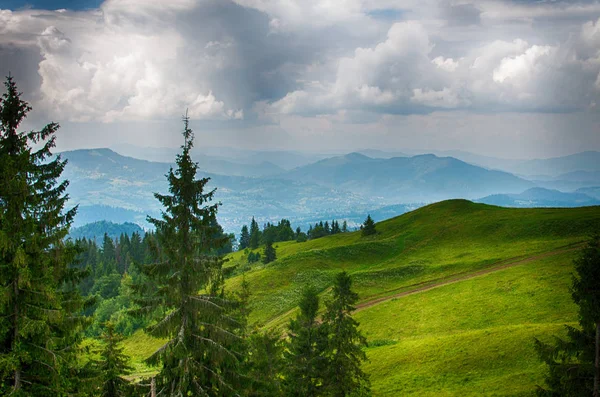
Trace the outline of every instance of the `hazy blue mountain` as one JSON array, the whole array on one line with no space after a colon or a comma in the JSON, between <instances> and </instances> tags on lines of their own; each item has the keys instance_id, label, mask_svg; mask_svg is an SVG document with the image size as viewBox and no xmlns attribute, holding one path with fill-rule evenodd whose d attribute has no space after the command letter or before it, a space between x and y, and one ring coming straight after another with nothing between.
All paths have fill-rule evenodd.
<instances>
[{"instance_id":1,"label":"hazy blue mountain","mask_svg":"<svg viewBox=\"0 0 600 397\"><path fill-rule=\"evenodd\" d=\"M116 207L105 205L80 205L78 209L77 214L72 225L74 227L79 227L88 224L104 220L109 222L118 223L122 223L126 222L141 225L145 228L149 228L150 224L146 222L147 215L151 215L155 216L159 215L158 210L152 213L144 212L137 210L126 209L121 207ZM71 201L70 205L74 205Z\"/></svg>"},{"instance_id":2,"label":"hazy blue mountain","mask_svg":"<svg viewBox=\"0 0 600 397\"><path fill-rule=\"evenodd\" d=\"M395 157L411 157L407 154L402 152L396 151L391 152L374 149L362 149L355 152L373 158L378 158L387 159Z\"/></svg>"},{"instance_id":3,"label":"hazy blue mountain","mask_svg":"<svg viewBox=\"0 0 600 397\"><path fill-rule=\"evenodd\" d=\"M122 234L130 236L136 232L142 236L145 232L140 226L134 223L116 223L105 221L100 221L87 224L80 227L72 228L68 236L74 239L84 238L89 239L95 239L97 242L101 242L104 235L106 234L113 239L117 238Z\"/></svg>"},{"instance_id":4,"label":"hazy blue mountain","mask_svg":"<svg viewBox=\"0 0 600 397\"><path fill-rule=\"evenodd\" d=\"M323 154L307 153L296 151L260 151L220 147L199 147L192 150L192 156L206 172L226 175L245 176L257 177L275 175L283 171L309 164L330 156ZM116 152L126 156L157 162L171 162L180 151L180 148L163 148L143 147L127 144L121 144L112 148Z\"/></svg>"},{"instance_id":5,"label":"hazy blue mountain","mask_svg":"<svg viewBox=\"0 0 600 397\"><path fill-rule=\"evenodd\" d=\"M279 174L286 170L264 159L253 161L244 161L237 158L225 158L206 154L197 149L193 149L193 158L205 172L224 175L256 177L269 176ZM120 145L117 153L122 155L154 162L171 162L180 151L178 148L141 148L131 145ZM110 150L108 149L97 149L100 150Z\"/></svg>"},{"instance_id":6,"label":"hazy blue mountain","mask_svg":"<svg viewBox=\"0 0 600 397\"><path fill-rule=\"evenodd\" d=\"M159 216L161 208L159 202L153 197L154 192L166 193L168 188L165 176L172 164L146 161L120 155L108 149L94 149L66 152L62 153L63 157L70 160L62 176L71 181L68 191L71 198L69 205L80 205L79 214L75 219L76 226L93 221L105 219L120 223L125 221L134 222L144 227L150 227L145 221L145 215ZM215 199L224 203L219 212L219 221L227 232L236 232L254 216L260 223L277 221L283 218L301 221L308 218L330 219L334 216L356 210L365 210L379 204L375 199L367 199L357 194L304 182L279 179L257 178L218 175L202 172L198 175L212 178L209 187L218 188Z\"/></svg>"},{"instance_id":7,"label":"hazy blue mountain","mask_svg":"<svg viewBox=\"0 0 600 397\"><path fill-rule=\"evenodd\" d=\"M600 200L600 186L596 186L592 187L587 187L576 190L576 193L581 193L596 199Z\"/></svg>"},{"instance_id":8,"label":"hazy blue mountain","mask_svg":"<svg viewBox=\"0 0 600 397\"><path fill-rule=\"evenodd\" d=\"M573 155L542 159L506 159L480 155L464 151L456 150L449 151L433 151L433 153L439 156L450 156L472 164L491 169L506 171L533 181L553 181L574 186L579 182L586 182L591 175L584 175L587 173L594 174L595 179L600 171L600 152L591 151L578 153ZM412 153L419 153L419 151L408 151Z\"/></svg>"},{"instance_id":9,"label":"hazy blue mountain","mask_svg":"<svg viewBox=\"0 0 600 397\"><path fill-rule=\"evenodd\" d=\"M588 151L567 156L544 159L530 160L522 162L508 171L525 175L550 175L555 176L580 171L600 172L600 152L592 151Z\"/></svg>"},{"instance_id":10,"label":"hazy blue mountain","mask_svg":"<svg viewBox=\"0 0 600 397\"><path fill-rule=\"evenodd\" d=\"M365 196L379 197L384 202L400 203L429 202L452 198L475 198L499 192L517 193L534 186L533 182L527 181L505 172L487 170L450 157L438 157L434 155L422 155L411 157L397 157L389 159L374 159L358 153L352 153L347 155L326 159L307 166L301 167L284 174L287 179L316 183L331 187L333 186Z\"/></svg>"},{"instance_id":11,"label":"hazy blue mountain","mask_svg":"<svg viewBox=\"0 0 600 397\"><path fill-rule=\"evenodd\" d=\"M537 176L528 178L540 187L563 191L574 191L581 188L600 186L600 171L575 171L555 176Z\"/></svg>"},{"instance_id":12,"label":"hazy blue mountain","mask_svg":"<svg viewBox=\"0 0 600 397\"><path fill-rule=\"evenodd\" d=\"M476 200L478 202L506 207L574 207L600 205L600 200L597 199L580 192L568 193L537 187L525 191L519 194L498 194L492 195Z\"/></svg>"}]
</instances>

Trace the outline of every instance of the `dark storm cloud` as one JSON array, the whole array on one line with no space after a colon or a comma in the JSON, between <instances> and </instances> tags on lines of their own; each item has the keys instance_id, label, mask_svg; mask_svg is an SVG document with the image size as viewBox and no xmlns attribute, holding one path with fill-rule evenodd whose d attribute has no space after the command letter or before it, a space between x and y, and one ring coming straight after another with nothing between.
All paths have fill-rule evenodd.
<instances>
[{"instance_id":1,"label":"dark storm cloud","mask_svg":"<svg viewBox=\"0 0 600 397\"><path fill-rule=\"evenodd\" d=\"M105 139L137 139L144 129L131 126L143 120L162 124L178 118L187 107L194 122L208 130L207 140L227 139L278 142L301 140L326 145L348 133L348 145L365 141L394 142L397 135L389 121L393 120L413 135L435 136L441 142L460 142L456 136L447 141L448 131L432 120L460 118L465 124L483 125L482 118L502 111L507 127L505 131L507 146L518 133L509 122L509 114L524 114L529 122L578 113L586 126L595 126L600 100L600 8L599 2L482 1L394 0L173 0L169 1L107 0L96 10L58 12L38 10L0 11L0 71L17 68L20 87L32 98L34 107L61 120L70 120L69 131L75 131L77 123L85 122L88 130L114 129L132 131ZM543 122L541 131L527 132L537 138L556 133L561 123ZM592 136L577 129L574 137L595 146ZM469 142L479 131L457 128ZM146 132L160 138L160 128L147 128ZM501 139L493 147L502 151Z\"/></svg>"}]
</instances>

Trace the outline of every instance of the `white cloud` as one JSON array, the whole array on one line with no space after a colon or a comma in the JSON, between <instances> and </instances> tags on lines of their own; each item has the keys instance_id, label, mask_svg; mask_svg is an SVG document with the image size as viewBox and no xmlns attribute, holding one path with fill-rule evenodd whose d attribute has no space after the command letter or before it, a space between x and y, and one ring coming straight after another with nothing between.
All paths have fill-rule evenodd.
<instances>
[{"instance_id":1,"label":"white cloud","mask_svg":"<svg viewBox=\"0 0 600 397\"><path fill-rule=\"evenodd\" d=\"M164 22L177 20L178 13L184 13L196 6L196 1L182 0L162 3L131 0L109 0L102 5L101 12L83 12L70 14L45 12L46 18L39 18L37 11L9 12L2 11L4 30L15 29L15 21L30 21L28 28L35 37L42 59L38 68L41 79L40 94L40 105L58 118L83 121L93 120L106 122L179 116L188 108L191 117L201 119L240 119L243 114L242 109L231 109L214 94L208 78L220 64L212 61L219 55L219 51L233 45L230 41L219 50L213 40L204 53L184 54L190 51L186 36L168 24L156 25L155 20L160 19Z\"/></svg>"},{"instance_id":2,"label":"white cloud","mask_svg":"<svg viewBox=\"0 0 600 397\"><path fill-rule=\"evenodd\" d=\"M54 119L110 123L177 118L186 110L196 120L246 120L235 124L255 128L265 124L299 132L304 128L316 135L343 125L346 131L371 123L371 133L378 134L375 120L402 115L455 110L485 112L572 112L599 113L600 90L600 7L597 3L575 2L516 2L512 1L372 0L106 0L98 10L80 11L0 10L0 70L5 73L29 61L37 64L36 75L26 80L34 109L45 109ZM303 128L291 128L298 121Z\"/></svg>"},{"instance_id":3,"label":"white cloud","mask_svg":"<svg viewBox=\"0 0 600 397\"><path fill-rule=\"evenodd\" d=\"M453 72L458 68L459 64L451 58L446 58L446 59L442 56L438 56L432 60L432 63L436 65L439 68L448 72Z\"/></svg>"}]
</instances>

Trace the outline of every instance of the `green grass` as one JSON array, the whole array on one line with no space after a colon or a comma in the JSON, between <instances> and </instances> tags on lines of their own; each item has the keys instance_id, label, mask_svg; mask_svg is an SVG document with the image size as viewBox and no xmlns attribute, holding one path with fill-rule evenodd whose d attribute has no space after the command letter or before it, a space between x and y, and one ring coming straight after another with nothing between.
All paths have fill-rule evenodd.
<instances>
[{"instance_id":1,"label":"green grass","mask_svg":"<svg viewBox=\"0 0 600 397\"><path fill-rule=\"evenodd\" d=\"M309 283L323 292L330 286L335 273L345 269L353 275L356 289L363 301L413 288L415 284L433 282L458 274L473 272L507 259L525 257L581 242L600 224L600 207L568 209L509 209L473 203L463 200L452 200L431 205L393 219L377 224L378 235L364 239L359 232L337 235L301 243L289 242L276 244L278 260L268 265L255 264L248 271L229 279L228 288L237 288L244 277L253 292L251 322L269 326L283 324L291 311L297 304L302 288ZM246 267L244 252L230 255L230 266Z\"/></svg>"},{"instance_id":2,"label":"green grass","mask_svg":"<svg viewBox=\"0 0 600 397\"><path fill-rule=\"evenodd\" d=\"M156 373L157 369L147 365L144 361L161 346L165 343L165 341L151 337L140 330L136 332L130 337L125 340L123 344L124 349L124 353L131 357L131 362L133 369L133 377L135 378L144 377Z\"/></svg>"},{"instance_id":3,"label":"green grass","mask_svg":"<svg viewBox=\"0 0 600 397\"><path fill-rule=\"evenodd\" d=\"M564 331L563 324L576 324L576 310L568 291L574 251L551 256L400 298L392 298L396 294L497 265L580 244L594 231L600 230L600 207L565 209L508 209L458 200L451 200L431 205L393 219L377 224L378 235L364 238L358 233L341 234L302 243L288 242L275 244L278 258L274 263L247 265L244 251L229 255L227 266L234 268L235 276L227 280L227 289L236 289L245 278L251 289L251 323L268 328L282 328L295 311L302 290L308 283L317 287L325 297L336 273L343 269L351 273L362 303L381 297L391 298L354 314L372 345L366 350L371 361L364 368L372 377L374 396L426 395L531 395L536 385L542 383L544 368L533 351L533 337L548 340ZM152 369L141 363L161 344L139 332L126 341L126 351L132 355L137 371L141 374L151 373Z\"/></svg>"},{"instance_id":4,"label":"green grass","mask_svg":"<svg viewBox=\"0 0 600 397\"><path fill-rule=\"evenodd\" d=\"M544 367L538 359L533 348L533 337L548 340L564 332L564 324L575 324L577 320L576 309L570 298L569 290L573 253L566 253L420 293L384 302L356 314L362 330L369 340L389 342L376 344L367 350L371 362L364 367L372 378L374 394L379 396L420 395L532 395L537 385L543 384Z\"/></svg>"}]
</instances>

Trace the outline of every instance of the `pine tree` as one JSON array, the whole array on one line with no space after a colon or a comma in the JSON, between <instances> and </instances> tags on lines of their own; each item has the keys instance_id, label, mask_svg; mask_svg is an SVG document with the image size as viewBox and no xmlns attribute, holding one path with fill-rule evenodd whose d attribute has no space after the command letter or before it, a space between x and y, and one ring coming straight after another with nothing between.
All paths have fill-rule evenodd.
<instances>
[{"instance_id":1,"label":"pine tree","mask_svg":"<svg viewBox=\"0 0 600 397\"><path fill-rule=\"evenodd\" d=\"M319 299L316 291L312 287L304 290L299 306L301 312L295 319L290 321L288 328L289 339L284 355L286 364L285 381L286 396L311 397L319 395L323 380L323 373L324 363L323 356L326 340L323 329L317 320L317 313L319 305Z\"/></svg>"},{"instance_id":2,"label":"pine tree","mask_svg":"<svg viewBox=\"0 0 600 397\"><path fill-rule=\"evenodd\" d=\"M595 235L574 261L576 273L573 278L572 293L573 300L579 307L579 328L567 326L567 339L556 338L556 344L545 344L536 339L536 346L541 359L547 364L549 372L546 378L547 389L538 389L538 396L592 396L597 397L599 393L600 371L600 235Z\"/></svg>"},{"instance_id":3,"label":"pine tree","mask_svg":"<svg viewBox=\"0 0 600 397\"><path fill-rule=\"evenodd\" d=\"M249 248L254 249L258 248L260 244L261 236L261 234L258 223L256 221L253 216L251 223L250 229Z\"/></svg>"},{"instance_id":4,"label":"pine tree","mask_svg":"<svg viewBox=\"0 0 600 397\"><path fill-rule=\"evenodd\" d=\"M281 373L284 369L283 353L284 347L281 341L281 336L272 331L268 331L264 333L255 333L250 336L249 341L249 359L247 364L250 383L246 395L256 397L270 397L283 396Z\"/></svg>"},{"instance_id":5,"label":"pine tree","mask_svg":"<svg viewBox=\"0 0 600 397\"><path fill-rule=\"evenodd\" d=\"M100 359L97 365L102 378L101 397L115 397L126 396L129 383L123 376L129 374L133 369L129 364L129 358L124 352L124 348L120 345L124 338L115 331L114 323L109 322L105 324L105 330L101 338L104 344L104 346L100 353Z\"/></svg>"},{"instance_id":6,"label":"pine tree","mask_svg":"<svg viewBox=\"0 0 600 397\"><path fill-rule=\"evenodd\" d=\"M103 239L101 259L103 264L103 275L108 276L113 273L117 271L116 252L116 248L114 242L107 233L105 233Z\"/></svg>"},{"instance_id":7,"label":"pine tree","mask_svg":"<svg viewBox=\"0 0 600 397\"><path fill-rule=\"evenodd\" d=\"M368 376L361 370L361 365L367 358L363 349L367 346L366 338L358 331L358 324L351 316L351 312L355 309L354 305L358 299L358 295L352 291L352 279L346 272L341 272L336 276L333 288L333 299L327 304L327 308L323 318L323 326L328 336L325 352L326 362L324 381L324 387L328 395L339 397L343 397L351 395L365 395L369 393L369 383Z\"/></svg>"},{"instance_id":8,"label":"pine tree","mask_svg":"<svg viewBox=\"0 0 600 397\"><path fill-rule=\"evenodd\" d=\"M250 233L249 235L248 226L244 225L241 230L240 238L239 243L239 250L242 250L249 247L250 241Z\"/></svg>"},{"instance_id":9,"label":"pine tree","mask_svg":"<svg viewBox=\"0 0 600 397\"><path fill-rule=\"evenodd\" d=\"M342 225L341 232L344 233L348 232L348 228L347 221L344 220Z\"/></svg>"},{"instance_id":10,"label":"pine tree","mask_svg":"<svg viewBox=\"0 0 600 397\"><path fill-rule=\"evenodd\" d=\"M276 251L271 241L267 241L265 244L264 252L263 257L263 263L267 264L275 260L276 260Z\"/></svg>"},{"instance_id":11,"label":"pine tree","mask_svg":"<svg viewBox=\"0 0 600 397\"><path fill-rule=\"evenodd\" d=\"M221 272L223 259L215 253L224 243L223 238L216 239L216 214L219 204L208 204L213 198L215 190L205 191L209 178L196 179L198 165L191 160L190 154L193 144L193 136L187 116L184 120L184 145L176 160L177 170L171 169L167 175L170 195L154 194L165 208L161 219L147 218L156 228L156 238L163 255L160 262L141 267L142 272L150 282L133 287L142 297L136 301L141 306L137 313L159 313L158 321L146 329L151 336L167 339L166 343L147 359L148 363L161 365L160 372L155 376L157 395L196 396L237 395L239 357L232 347L240 341L233 331L238 325L229 314L234 308L232 303L224 298L222 291L223 277Z\"/></svg>"},{"instance_id":12,"label":"pine tree","mask_svg":"<svg viewBox=\"0 0 600 397\"><path fill-rule=\"evenodd\" d=\"M76 348L86 321L80 314L85 302L81 299L78 285L86 273L72 264L79 253L79 245L64 241L76 212L76 208L63 212L69 196L64 193L69 181L58 181L67 163L58 156L53 158L52 151L55 145L55 133L60 125L51 122L40 131L18 132L18 128L31 108L22 100L13 79L9 76L5 83L7 91L0 100L0 395L33 396L59 395L75 387Z\"/></svg>"},{"instance_id":13,"label":"pine tree","mask_svg":"<svg viewBox=\"0 0 600 397\"><path fill-rule=\"evenodd\" d=\"M362 236L368 236L376 234L376 230L375 223L372 218L368 215L362 226Z\"/></svg>"}]
</instances>

